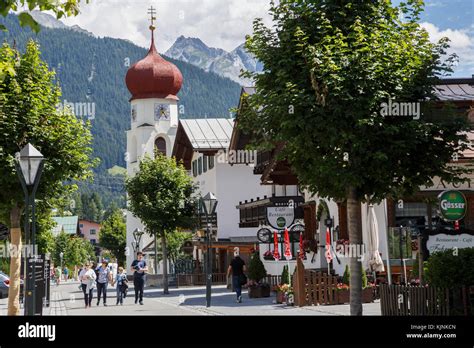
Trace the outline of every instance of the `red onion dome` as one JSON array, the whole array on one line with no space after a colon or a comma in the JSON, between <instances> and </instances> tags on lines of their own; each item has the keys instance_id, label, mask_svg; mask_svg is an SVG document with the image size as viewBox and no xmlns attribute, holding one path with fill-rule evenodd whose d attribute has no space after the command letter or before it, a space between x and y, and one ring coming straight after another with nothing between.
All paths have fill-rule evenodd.
<instances>
[{"instance_id":1,"label":"red onion dome","mask_svg":"<svg viewBox=\"0 0 474 348\"><path fill-rule=\"evenodd\" d=\"M125 78L127 87L132 95L131 100L137 99L156 98L162 98L178 100L177 95L181 88L183 80L183 76L177 67L160 56L155 47L153 33L154 27L149 27L152 31L152 37L151 46L146 57L134 64L128 71Z\"/></svg>"}]
</instances>

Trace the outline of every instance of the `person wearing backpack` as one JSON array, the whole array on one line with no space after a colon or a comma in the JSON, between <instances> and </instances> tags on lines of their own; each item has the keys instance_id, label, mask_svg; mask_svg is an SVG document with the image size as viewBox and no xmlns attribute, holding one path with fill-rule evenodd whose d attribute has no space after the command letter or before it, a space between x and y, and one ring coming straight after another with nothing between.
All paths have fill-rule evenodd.
<instances>
[{"instance_id":1,"label":"person wearing backpack","mask_svg":"<svg viewBox=\"0 0 474 348\"><path fill-rule=\"evenodd\" d=\"M119 305L123 305L123 299L126 297L126 293L128 289L128 283L127 276L123 268L124 267L119 267L118 270L114 283L112 285L113 287L116 283L117 299L116 305L121 304Z\"/></svg>"},{"instance_id":2,"label":"person wearing backpack","mask_svg":"<svg viewBox=\"0 0 474 348\"><path fill-rule=\"evenodd\" d=\"M227 273L228 278L232 272L232 282L234 290L236 293L237 298L236 303L242 303L242 298L241 294L242 290L242 285L245 285L247 282L247 278L244 273L246 270L245 262L240 258L239 248L235 247L234 250L234 258L231 262L228 268Z\"/></svg>"}]
</instances>

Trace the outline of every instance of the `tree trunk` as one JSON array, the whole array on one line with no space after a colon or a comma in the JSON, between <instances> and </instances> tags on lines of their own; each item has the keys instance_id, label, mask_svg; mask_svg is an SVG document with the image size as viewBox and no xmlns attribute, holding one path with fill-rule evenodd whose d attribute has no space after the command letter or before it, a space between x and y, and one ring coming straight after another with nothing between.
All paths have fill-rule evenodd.
<instances>
[{"instance_id":1,"label":"tree trunk","mask_svg":"<svg viewBox=\"0 0 474 348\"><path fill-rule=\"evenodd\" d=\"M169 294L168 283L168 261L167 254L166 237L164 233L161 237L162 247L163 272L163 293L165 294Z\"/></svg>"},{"instance_id":2,"label":"tree trunk","mask_svg":"<svg viewBox=\"0 0 474 348\"><path fill-rule=\"evenodd\" d=\"M22 241L20 224L21 216L21 208L17 205L10 211L10 226L11 224L10 232L11 240L10 273L10 280L8 296L8 315L15 316L20 314L20 305L19 301L20 291L20 282L21 260Z\"/></svg>"},{"instance_id":3,"label":"tree trunk","mask_svg":"<svg viewBox=\"0 0 474 348\"><path fill-rule=\"evenodd\" d=\"M348 228L349 240L352 254L350 260L350 314L353 316L358 316L362 315L362 266L361 261L359 261L361 255L353 255L356 250L362 250L362 232L360 228L359 219L361 218L360 209L360 203L357 199L355 188L351 187L348 190L347 204Z\"/></svg>"}]
</instances>

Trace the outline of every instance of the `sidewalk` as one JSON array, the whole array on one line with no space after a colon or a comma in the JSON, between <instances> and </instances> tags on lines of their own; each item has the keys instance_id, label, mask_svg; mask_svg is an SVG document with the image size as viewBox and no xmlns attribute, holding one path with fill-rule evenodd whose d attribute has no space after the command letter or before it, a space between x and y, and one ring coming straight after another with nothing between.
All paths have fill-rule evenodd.
<instances>
[{"instance_id":1,"label":"sidewalk","mask_svg":"<svg viewBox=\"0 0 474 348\"><path fill-rule=\"evenodd\" d=\"M162 295L162 288L149 288L145 289L143 306L134 304L134 294L133 285L129 290L129 295L125 300L123 306L116 306L115 289L109 286L108 293L107 307L103 306L102 301L99 307L96 306L97 293L95 290L91 308L85 310L82 291L78 288L79 282L70 281L51 288L51 304L49 308L44 308L43 315L151 315L168 315L175 316L190 315L273 316L277 315L332 316L339 316L350 315L350 308L348 304L344 305L294 307L275 303L275 297L253 299L249 299L246 290L242 295L243 303L235 303L235 294L227 290L225 286L216 286L212 287L211 307L206 309L205 287L194 287L170 288L170 295ZM363 305L364 315L381 315L379 301ZM7 315L7 299L0 299L0 315Z\"/></svg>"}]
</instances>

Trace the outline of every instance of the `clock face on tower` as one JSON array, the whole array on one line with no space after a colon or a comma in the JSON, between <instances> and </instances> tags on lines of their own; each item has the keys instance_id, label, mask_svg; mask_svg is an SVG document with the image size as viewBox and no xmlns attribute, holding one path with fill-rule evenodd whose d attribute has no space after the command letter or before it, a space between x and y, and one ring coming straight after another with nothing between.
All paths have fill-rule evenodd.
<instances>
[{"instance_id":1,"label":"clock face on tower","mask_svg":"<svg viewBox=\"0 0 474 348\"><path fill-rule=\"evenodd\" d=\"M170 118L170 106L167 104L155 104L154 107L154 116L155 120L159 121L160 120L169 120Z\"/></svg>"}]
</instances>

